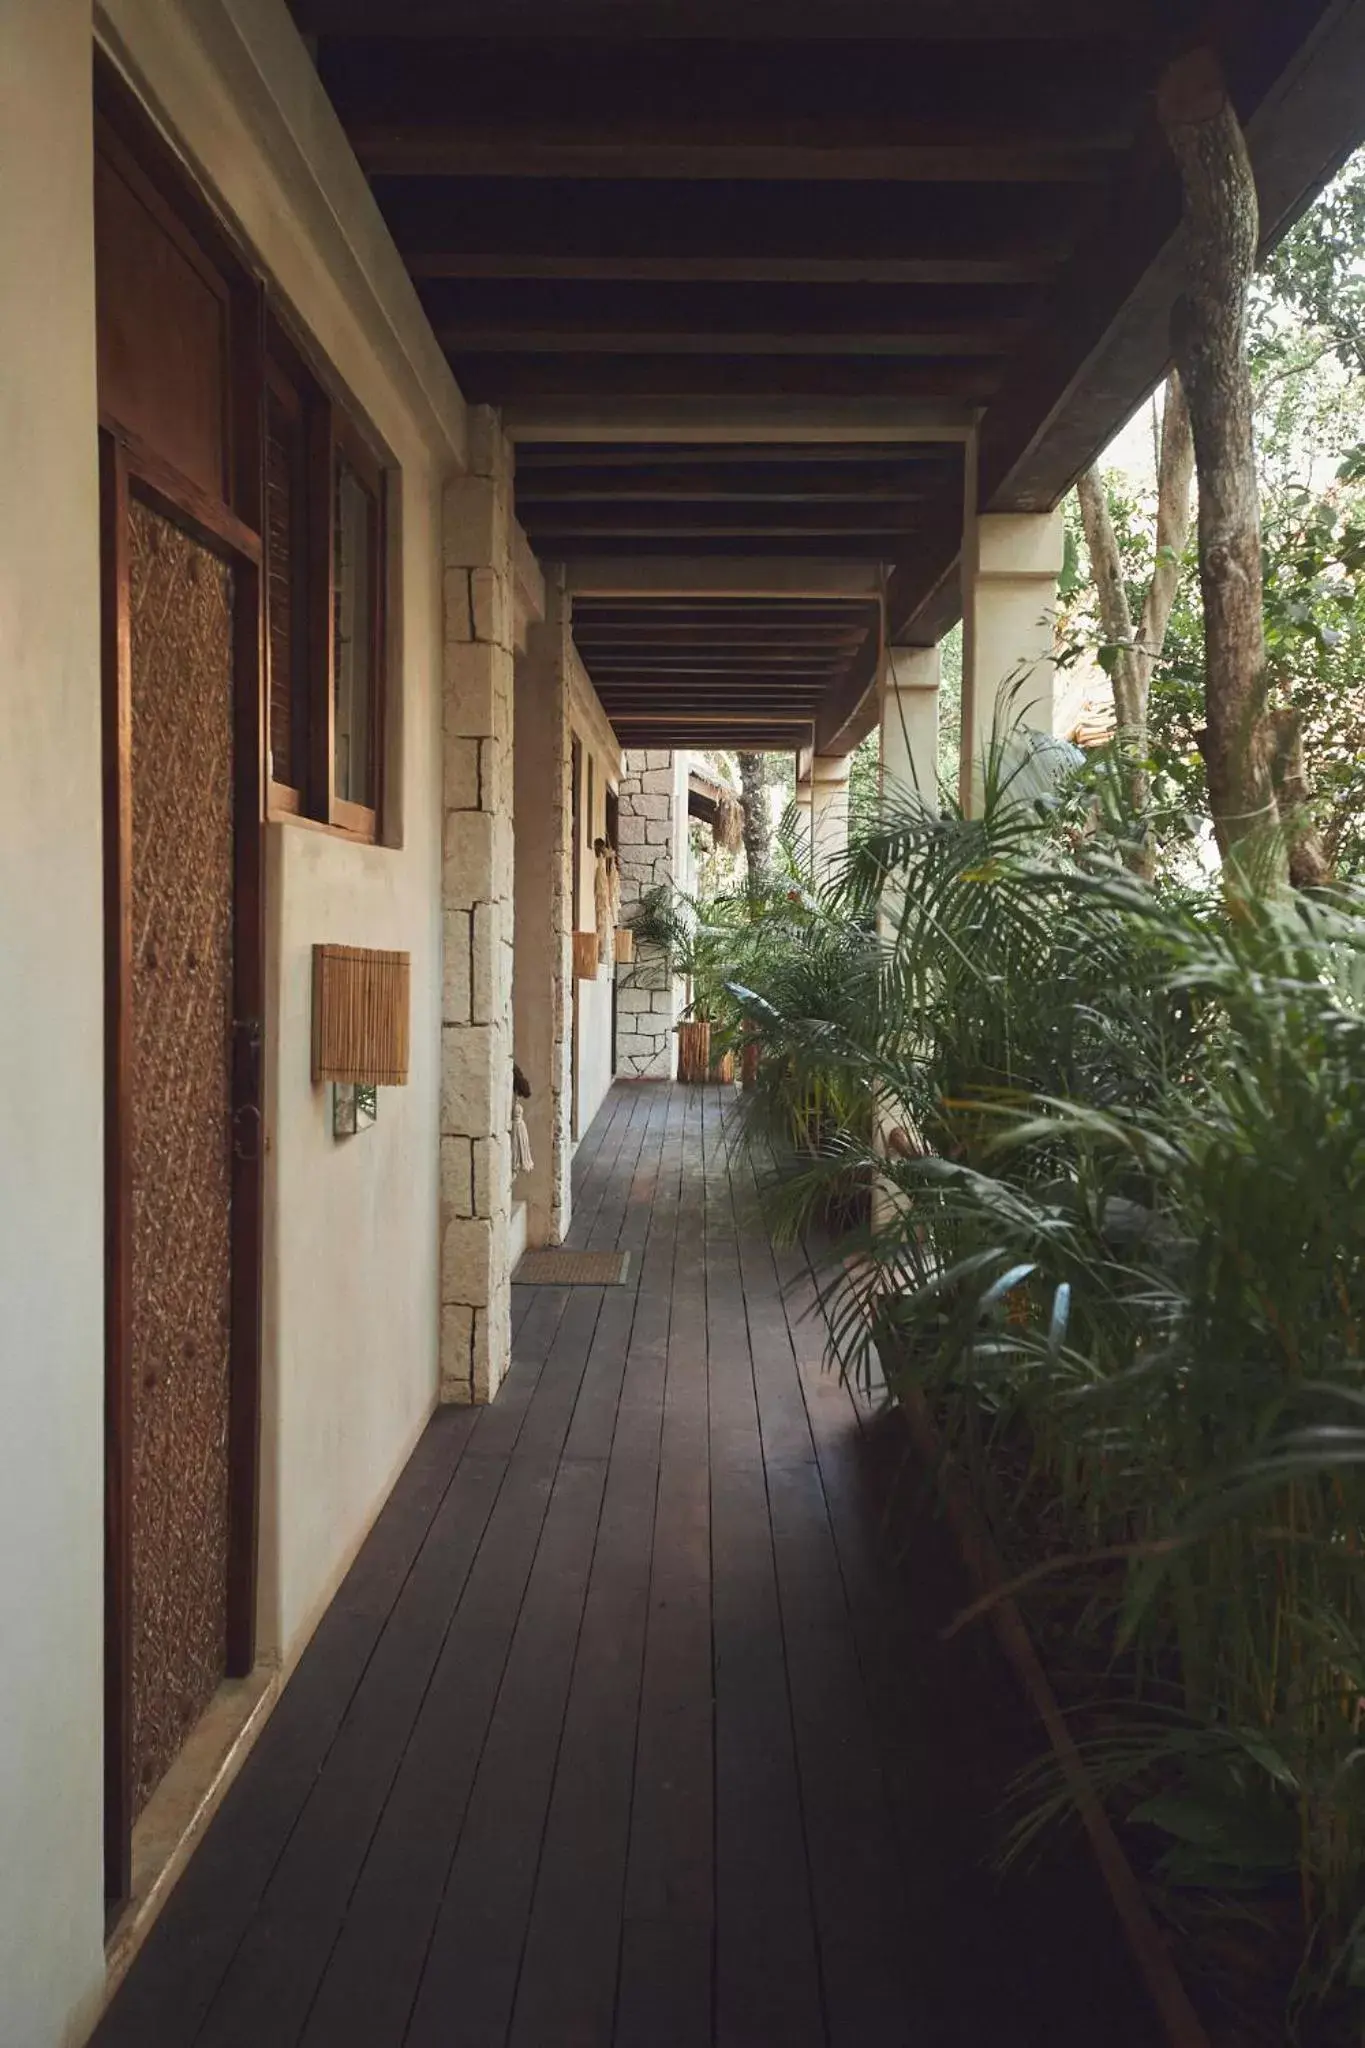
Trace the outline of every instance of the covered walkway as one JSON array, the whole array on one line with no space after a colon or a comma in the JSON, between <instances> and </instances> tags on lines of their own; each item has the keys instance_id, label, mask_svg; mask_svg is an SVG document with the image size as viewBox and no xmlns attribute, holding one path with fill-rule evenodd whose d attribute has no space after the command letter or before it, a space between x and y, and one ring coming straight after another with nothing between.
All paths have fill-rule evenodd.
<instances>
[{"instance_id":1,"label":"covered walkway","mask_svg":"<svg viewBox=\"0 0 1365 2048\"><path fill-rule=\"evenodd\" d=\"M574 1244L632 1251L629 1284L613 1289L517 1290L513 1372L490 1408L440 1410L97 2036L98 2048L496 2048L670 2048L909 2044L1142 2043L1154 2037L1087 1868L1047 1869L997 1888L982 1860L1003 1778L1034 1739L983 1640L941 1646L936 1626L955 1595L931 1516L885 1509L900 1453L823 1368L802 1260L770 1245L728 1091L617 1086L578 1154Z\"/></svg>"}]
</instances>

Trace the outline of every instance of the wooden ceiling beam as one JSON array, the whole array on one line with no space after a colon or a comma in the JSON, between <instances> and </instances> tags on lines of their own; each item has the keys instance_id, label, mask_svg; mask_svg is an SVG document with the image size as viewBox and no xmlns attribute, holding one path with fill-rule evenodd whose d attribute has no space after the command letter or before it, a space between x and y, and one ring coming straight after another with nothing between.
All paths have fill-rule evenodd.
<instances>
[{"instance_id":1,"label":"wooden ceiling beam","mask_svg":"<svg viewBox=\"0 0 1365 2048\"><path fill-rule=\"evenodd\" d=\"M881 580L878 570L863 562L830 555L798 561L753 553L717 560L689 557L681 552L646 560L607 557L567 565L567 588L576 605L581 598L676 599L776 599L795 604L841 599L880 600Z\"/></svg>"},{"instance_id":2,"label":"wooden ceiling beam","mask_svg":"<svg viewBox=\"0 0 1365 2048\"><path fill-rule=\"evenodd\" d=\"M497 122L473 116L453 121L350 121L347 136L367 174L465 179L827 182L897 184L1060 185L1098 181L1112 156L1128 139L1123 131L1099 135L985 125L974 130L913 121L764 120L671 122L626 114L601 127L570 119L552 125L522 120Z\"/></svg>"},{"instance_id":3,"label":"wooden ceiling beam","mask_svg":"<svg viewBox=\"0 0 1365 2048\"><path fill-rule=\"evenodd\" d=\"M374 192L400 250L494 258L504 268L524 257L583 260L592 278L600 261L608 265L608 289L645 285L650 264L782 264L1020 261L1052 271L1067 258L1095 202L1091 187L1078 185L919 185L856 182L465 179L378 176ZM782 279L772 276L751 286L781 291ZM889 281L874 272L868 283L880 287ZM623 278L609 276L616 266L626 266ZM842 274L825 288L848 285Z\"/></svg>"},{"instance_id":4,"label":"wooden ceiling beam","mask_svg":"<svg viewBox=\"0 0 1365 2048\"><path fill-rule=\"evenodd\" d=\"M599 627L587 622L575 624L575 636L581 651L610 656L621 648L634 651L644 645L660 653L674 650L702 654L717 651L735 651L754 656L783 653L797 646L837 656L844 651L860 644L866 628L801 628L798 624L766 628L735 626L727 628L653 626L638 621L630 625Z\"/></svg>"},{"instance_id":5,"label":"wooden ceiling beam","mask_svg":"<svg viewBox=\"0 0 1365 2048\"><path fill-rule=\"evenodd\" d=\"M447 354L456 357L501 355L618 355L787 357L804 356L909 359L983 358L996 363L1025 333L1024 322L921 322L907 327L815 327L794 322L786 328L740 329L703 325L672 329L597 325L573 326L546 319L534 325L492 325L446 321L436 325L437 338Z\"/></svg>"},{"instance_id":6,"label":"wooden ceiling beam","mask_svg":"<svg viewBox=\"0 0 1365 2048\"><path fill-rule=\"evenodd\" d=\"M921 531L925 522L914 501L897 500L844 504L689 502L658 499L636 504L575 504L566 506L547 501L518 507L519 516L533 546L554 551L564 538L619 536L626 539L661 536L763 539L768 536L815 535L838 537L846 534L900 537Z\"/></svg>"},{"instance_id":7,"label":"wooden ceiling beam","mask_svg":"<svg viewBox=\"0 0 1365 2048\"><path fill-rule=\"evenodd\" d=\"M909 9L903 0L841 0L836 8L795 6L791 0L644 0L625 8L616 0L501 0L496 18L504 37L611 38L626 45L658 39L765 39L812 44L875 38L900 42L909 58L909 46L1019 39L1047 48L1094 37L1096 26L1095 0L965 0L919 0ZM290 0L296 22L303 32L326 36L443 37L486 34L489 18L488 0ZM1130 0L1104 27L1120 49L1151 34L1158 18L1153 0Z\"/></svg>"},{"instance_id":8,"label":"wooden ceiling beam","mask_svg":"<svg viewBox=\"0 0 1365 2048\"><path fill-rule=\"evenodd\" d=\"M571 567L611 557L643 563L673 560L683 548L694 558L718 565L745 559L756 546L773 558L786 560L794 570L827 557L835 545L843 558L863 565L879 576L894 566L902 536L871 534L708 535L691 531L686 534L629 536L612 534L552 537L540 544L540 552L548 559L560 561Z\"/></svg>"},{"instance_id":9,"label":"wooden ceiling beam","mask_svg":"<svg viewBox=\"0 0 1365 2048\"><path fill-rule=\"evenodd\" d=\"M747 449L762 445L809 451L826 444L838 445L842 457L854 442L877 446L878 452L897 444L937 451L967 442L980 409L966 401L819 397L681 397L664 400L629 395L605 402L599 397L524 398L503 405L503 428L514 442L530 441L538 447L617 444L625 450L645 444L654 450L702 444L710 458L726 443Z\"/></svg>"},{"instance_id":10,"label":"wooden ceiling beam","mask_svg":"<svg viewBox=\"0 0 1365 2048\"><path fill-rule=\"evenodd\" d=\"M577 476L627 490L654 471L669 481L669 489L680 478L724 487L728 480L798 475L818 484L888 470L897 475L961 475L961 454L952 444L800 443L789 446L774 443L662 446L651 444L543 444L523 440L517 451L517 488L552 489L556 473L568 472L571 481Z\"/></svg>"},{"instance_id":11,"label":"wooden ceiling beam","mask_svg":"<svg viewBox=\"0 0 1365 2048\"><path fill-rule=\"evenodd\" d=\"M518 470L515 498L519 509L543 505L648 504L666 497L670 503L733 504L743 506L771 504L858 504L920 501L933 488L956 482L961 463L946 471L905 469L896 465L816 469L803 466L717 469L713 468L566 469L555 471Z\"/></svg>"},{"instance_id":12,"label":"wooden ceiling beam","mask_svg":"<svg viewBox=\"0 0 1365 2048\"><path fill-rule=\"evenodd\" d=\"M553 356L457 354L451 360L458 381L468 400L516 407L531 401L613 400L613 410L630 398L662 402L692 398L838 401L902 400L969 406L984 404L1000 381L989 363L956 359L902 361L897 359L808 355L749 357L742 354L598 356L565 352Z\"/></svg>"},{"instance_id":13,"label":"wooden ceiling beam","mask_svg":"<svg viewBox=\"0 0 1365 2048\"><path fill-rule=\"evenodd\" d=\"M420 248L407 251L404 260L411 275L420 282L493 280L559 283L652 283L666 285L865 286L883 290L895 287L1034 287L1054 274L1061 252L1041 247L972 257L930 255L821 257L745 255L619 255L530 250L523 253Z\"/></svg>"}]
</instances>

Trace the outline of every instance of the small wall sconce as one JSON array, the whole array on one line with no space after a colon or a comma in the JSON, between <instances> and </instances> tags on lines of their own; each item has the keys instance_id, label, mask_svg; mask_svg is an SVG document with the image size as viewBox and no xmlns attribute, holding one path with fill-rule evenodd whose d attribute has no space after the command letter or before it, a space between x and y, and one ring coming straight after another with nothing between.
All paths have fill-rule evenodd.
<instances>
[{"instance_id":1,"label":"small wall sconce","mask_svg":"<svg viewBox=\"0 0 1365 2048\"><path fill-rule=\"evenodd\" d=\"M322 944L313 948L313 1005L312 1076L314 1083L333 1083L333 1132L336 1137L351 1136L371 1127L377 1118L377 1087L407 1084L410 1052L410 954Z\"/></svg>"}]
</instances>

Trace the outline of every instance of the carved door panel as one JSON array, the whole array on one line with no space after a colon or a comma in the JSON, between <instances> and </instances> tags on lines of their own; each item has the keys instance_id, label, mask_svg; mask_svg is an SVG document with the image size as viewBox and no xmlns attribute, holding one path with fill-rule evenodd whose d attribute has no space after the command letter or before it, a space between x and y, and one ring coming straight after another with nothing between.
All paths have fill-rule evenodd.
<instances>
[{"instance_id":1,"label":"carved door panel","mask_svg":"<svg viewBox=\"0 0 1365 2048\"><path fill-rule=\"evenodd\" d=\"M131 1548L131 1748L133 1812L140 1812L227 1671L232 1272L232 1073L234 850L234 571L230 564L161 513L130 495L127 534L131 760L130 1102Z\"/></svg>"}]
</instances>

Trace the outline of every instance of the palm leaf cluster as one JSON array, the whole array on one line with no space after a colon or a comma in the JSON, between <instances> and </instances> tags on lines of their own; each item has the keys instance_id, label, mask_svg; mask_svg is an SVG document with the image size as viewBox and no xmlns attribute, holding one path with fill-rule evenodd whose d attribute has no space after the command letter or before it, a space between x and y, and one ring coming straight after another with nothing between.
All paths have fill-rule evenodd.
<instances>
[{"instance_id":1,"label":"palm leaf cluster","mask_svg":"<svg viewBox=\"0 0 1365 2048\"><path fill-rule=\"evenodd\" d=\"M1296 1931L1295 2015L1351 2000L1356 2030L1365 2011L1365 1373L1365 899L1347 894L1241 907L1147 888L1124 870L1120 851L1067 807L997 772L979 818L937 813L915 797L891 798L809 914L799 941L757 959L733 999L764 1048L759 1118L792 1131L794 1102L819 1098L832 1112L802 1127L808 1158L776 1190L782 1220L798 1228L833 1178L860 1174L878 1190L871 1222L841 1242L827 1305L834 1344L847 1371L925 1391L1010 1563L1055 1597L1092 1683L1090 1757L1118 1820L1143 1830L1171 1898L1240 1899ZM1028 1790L1020 1839L1058 1803L1043 1774Z\"/></svg>"}]
</instances>

